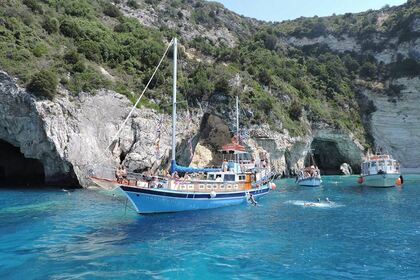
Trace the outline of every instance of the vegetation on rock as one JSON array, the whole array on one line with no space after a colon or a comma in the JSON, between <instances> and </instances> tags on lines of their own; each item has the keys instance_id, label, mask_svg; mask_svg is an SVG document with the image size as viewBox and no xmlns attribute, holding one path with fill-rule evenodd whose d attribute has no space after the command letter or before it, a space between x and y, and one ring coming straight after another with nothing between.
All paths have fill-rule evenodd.
<instances>
[{"instance_id":1,"label":"vegetation on rock","mask_svg":"<svg viewBox=\"0 0 420 280\"><path fill-rule=\"evenodd\" d=\"M353 132L360 140L364 139L365 132L362 124L356 90L353 81L359 79L376 80L419 75L419 60L403 58L389 65L378 64L371 52L382 48L371 39L377 36L397 36L400 42L419 37L419 30L409 26L420 15L418 1L411 1L407 4L397 8L384 7L381 11L370 11L358 14L347 14L340 16L305 18L277 23L266 23L244 18L228 11L220 4L195 0L114 1L98 0L9 0L0 3L0 68L16 76L33 91L49 98L55 96L56 80L73 93L101 88L113 89L134 100L144 87L167 44L174 35L179 37L184 48L180 50L181 58L179 80L180 98L187 100L190 106L209 104L220 111L229 111L233 104L233 96L239 94L245 113L246 122L255 123L268 122L272 129L287 129L294 135L307 134L310 123L324 123ZM284 42L290 36L311 38L328 35L341 36L352 36L363 41L363 52L335 52L321 45L294 47ZM170 101L171 79L170 58L167 58L150 87L151 91L143 104L164 110ZM134 10L146 8L162 9L155 28L144 26L136 19L127 17L119 10L118 5L125 5ZM211 30L218 28L235 35L235 42L220 36L216 38L200 34L190 37L180 36L180 27L188 30L195 26ZM392 88L387 93L397 95L398 89Z\"/></svg>"},{"instance_id":2,"label":"vegetation on rock","mask_svg":"<svg viewBox=\"0 0 420 280\"><path fill-rule=\"evenodd\" d=\"M52 71L48 70L42 70L35 74L34 74L31 80L28 85L28 90L35 94L36 95L41 97L45 97L51 99L55 96L58 83L58 81L57 77Z\"/></svg>"}]
</instances>

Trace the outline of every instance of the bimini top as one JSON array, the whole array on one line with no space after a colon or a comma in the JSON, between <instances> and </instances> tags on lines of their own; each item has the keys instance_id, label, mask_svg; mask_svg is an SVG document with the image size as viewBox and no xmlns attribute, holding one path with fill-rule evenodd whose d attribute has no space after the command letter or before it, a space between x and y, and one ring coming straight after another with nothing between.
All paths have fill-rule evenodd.
<instances>
[{"instance_id":1,"label":"bimini top","mask_svg":"<svg viewBox=\"0 0 420 280\"><path fill-rule=\"evenodd\" d=\"M221 168L198 168L182 166L177 164L175 160L171 160L170 174L173 174L174 172L183 173L199 173L216 172L221 171Z\"/></svg>"},{"instance_id":2,"label":"bimini top","mask_svg":"<svg viewBox=\"0 0 420 280\"><path fill-rule=\"evenodd\" d=\"M237 137L232 137L232 142L228 144L223 145L221 149L219 150L221 153L230 154L241 154L246 153L245 147L237 143L236 138Z\"/></svg>"}]
</instances>

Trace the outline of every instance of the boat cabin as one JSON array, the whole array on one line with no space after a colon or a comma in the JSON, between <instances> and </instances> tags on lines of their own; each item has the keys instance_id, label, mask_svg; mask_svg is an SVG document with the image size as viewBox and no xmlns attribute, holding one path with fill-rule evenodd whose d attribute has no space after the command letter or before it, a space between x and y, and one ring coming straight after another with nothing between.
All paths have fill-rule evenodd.
<instances>
[{"instance_id":1,"label":"boat cabin","mask_svg":"<svg viewBox=\"0 0 420 280\"><path fill-rule=\"evenodd\" d=\"M362 175L371 175L384 173L382 174L388 174L399 173L400 171L400 167L399 162L392 158L391 156L387 155L374 155L376 156L372 156L368 157L366 161L361 164Z\"/></svg>"},{"instance_id":2,"label":"boat cabin","mask_svg":"<svg viewBox=\"0 0 420 280\"><path fill-rule=\"evenodd\" d=\"M246 175L244 174L239 174L232 172L212 172L207 174L207 180L219 182L245 182L246 178Z\"/></svg>"}]
</instances>

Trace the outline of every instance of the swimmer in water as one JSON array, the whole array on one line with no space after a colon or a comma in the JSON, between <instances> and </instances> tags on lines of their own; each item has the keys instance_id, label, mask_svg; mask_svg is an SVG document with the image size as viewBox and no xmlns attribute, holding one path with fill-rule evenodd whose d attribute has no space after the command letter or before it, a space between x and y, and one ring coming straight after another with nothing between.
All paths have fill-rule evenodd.
<instances>
[{"instance_id":1,"label":"swimmer in water","mask_svg":"<svg viewBox=\"0 0 420 280\"><path fill-rule=\"evenodd\" d=\"M321 203L321 199L319 198L318 197L316 202L308 202L304 203L304 206L315 206L317 204Z\"/></svg>"},{"instance_id":2,"label":"swimmer in water","mask_svg":"<svg viewBox=\"0 0 420 280\"><path fill-rule=\"evenodd\" d=\"M325 200L326 202L327 203L332 203L327 196Z\"/></svg>"},{"instance_id":3,"label":"swimmer in water","mask_svg":"<svg viewBox=\"0 0 420 280\"><path fill-rule=\"evenodd\" d=\"M257 206L257 203L254 197L250 192L249 194L249 198L248 199L251 204L255 206Z\"/></svg>"}]
</instances>

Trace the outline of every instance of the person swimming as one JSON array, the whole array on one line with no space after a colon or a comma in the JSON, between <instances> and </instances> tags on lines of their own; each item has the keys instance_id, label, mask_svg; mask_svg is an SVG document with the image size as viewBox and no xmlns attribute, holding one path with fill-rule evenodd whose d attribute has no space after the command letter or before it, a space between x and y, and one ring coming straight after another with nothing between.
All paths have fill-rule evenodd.
<instances>
[{"instance_id":1,"label":"person swimming","mask_svg":"<svg viewBox=\"0 0 420 280\"><path fill-rule=\"evenodd\" d=\"M316 202L306 202L305 201L304 206L314 206L320 203L321 203L321 199L319 198L318 197Z\"/></svg>"},{"instance_id":2,"label":"person swimming","mask_svg":"<svg viewBox=\"0 0 420 280\"><path fill-rule=\"evenodd\" d=\"M328 203L332 203L332 200L331 202L327 196L325 200L327 204Z\"/></svg>"},{"instance_id":3,"label":"person swimming","mask_svg":"<svg viewBox=\"0 0 420 280\"><path fill-rule=\"evenodd\" d=\"M249 193L249 197L248 200L252 205L257 206L257 203L254 197L251 193Z\"/></svg>"}]
</instances>

